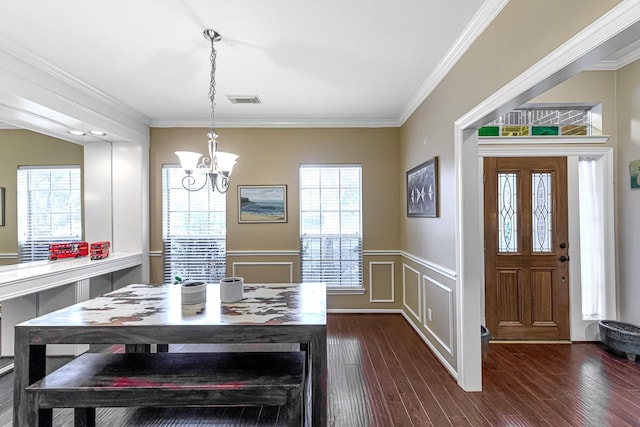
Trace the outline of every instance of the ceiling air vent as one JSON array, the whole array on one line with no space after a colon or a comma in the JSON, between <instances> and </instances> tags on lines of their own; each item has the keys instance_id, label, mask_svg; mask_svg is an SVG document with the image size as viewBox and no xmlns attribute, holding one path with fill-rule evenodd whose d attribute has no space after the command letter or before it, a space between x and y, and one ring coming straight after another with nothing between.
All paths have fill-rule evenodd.
<instances>
[{"instance_id":1,"label":"ceiling air vent","mask_svg":"<svg viewBox=\"0 0 640 427\"><path fill-rule=\"evenodd\" d=\"M260 104L261 102L258 96L243 96L227 95L227 97L233 105L234 104Z\"/></svg>"}]
</instances>

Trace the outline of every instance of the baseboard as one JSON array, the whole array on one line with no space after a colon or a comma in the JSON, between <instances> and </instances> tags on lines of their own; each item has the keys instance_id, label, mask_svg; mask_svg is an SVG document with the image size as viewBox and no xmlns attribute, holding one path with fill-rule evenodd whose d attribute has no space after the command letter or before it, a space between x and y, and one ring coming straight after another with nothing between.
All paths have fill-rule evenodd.
<instances>
[{"instance_id":1,"label":"baseboard","mask_svg":"<svg viewBox=\"0 0 640 427\"><path fill-rule=\"evenodd\" d=\"M377 314L375 313L382 314L402 314L402 309L327 309L327 313L351 314Z\"/></svg>"},{"instance_id":2,"label":"baseboard","mask_svg":"<svg viewBox=\"0 0 640 427\"><path fill-rule=\"evenodd\" d=\"M457 372L437 349L431 342L423 333L412 321L408 315L402 310L401 314L410 325L421 338L429 348L433 354L437 357L441 364L449 371L450 375L457 380L458 376Z\"/></svg>"}]
</instances>

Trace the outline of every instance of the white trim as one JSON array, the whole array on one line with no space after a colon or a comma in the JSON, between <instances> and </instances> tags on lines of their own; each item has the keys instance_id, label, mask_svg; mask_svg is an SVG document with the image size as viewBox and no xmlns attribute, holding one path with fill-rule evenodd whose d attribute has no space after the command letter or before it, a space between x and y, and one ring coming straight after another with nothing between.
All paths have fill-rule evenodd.
<instances>
[{"instance_id":1,"label":"white trim","mask_svg":"<svg viewBox=\"0 0 640 427\"><path fill-rule=\"evenodd\" d=\"M149 251L149 257L162 257L163 255L163 251L161 250L157 251Z\"/></svg>"},{"instance_id":2,"label":"white trim","mask_svg":"<svg viewBox=\"0 0 640 427\"><path fill-rule=\"evenodd\" d=\"M516 144L520 145L525 144L539 145L544 144L605 144L609 141L609 136L540 136L536 137L528 136L512 137L478 137L478 143L480 146L489 145L512 145Z\"/></svg>"},{"instance_id":3,"label":"white trim","mask_svg":"<svg viewBox=\"0 0 640 427\"><path fill-rule=\"evenodd\" d=\"M28 129L80 144L88 142L109 141L124 139L149 147L149 118L37 56L6 38L0 36L0 62L4 65L0 72L0 77L5 80L5 87L10 87L11 91L0 95L1 112L4 121L16 126ZM79 122L107 132L107 137L95 137L88 135L81 137L74 137L65 132ZM55 118L45 112L49 110L54 110L58 113ZM31 106L27 111L24 107L26 100Z\"/></svg>"},{"instance_id":4,"label":"white trim","mask_svg":"<svg viewBox=\"0 0 640 427\"><path fill-rule=\"evenodd\" d=\"M618 59L606 59L599 62L590 67L589 70L596 70L615 71L628 65L634 62L640 58L640 49L635 49Z\"/></svg>"},{"instance_id":5,"label":"white trim","mask_svg":"<svg viewBox=\"0 0 640 427\"><path fill-rule=\"evenodd\" d=\"M366 289L362 287L358 287L336 286L327 286L327 295L360 295L365 293Z\"/></svg>"},{"instance_id":6,"label":"white trim","mask_svg":"<svg viewBox=\"0 0 640 427\"><path fill-rule=\"evenodd\" d=\"M17 259L18 257L18 253L0 253L0 259Z\"/></svg>"},{"instance_id":7,"label":"white trim","mask_svg":"<svg viewBox=\"0 0 640 427\"><path fill-rule=\"evenodd\" d=\"M395 292L394 294L395 286L394 275L395 267L395 262L369 262L369 275L370 303L376 303L395 302ZM391 295L391 299L374 299L373 290L373 283L372 279L373 275L372 265L390 265L390 273Z\"/></svg>"},{"instance_id":8,"label":"white trim","mask_svg":"<svg viewBox=\"0 0 640 427\"><path fill-rule=\"evenodd\" d=\"M227 256L238 256L236 257L245 256L300 256L300 250L229 250L225 252Z\"/></svg>"},{"instance_id":9,"label":"white trim","mask_svg":"<svg viewBox=\"0 0 640 427\"><path fill-rule=\"evenodd\" d=\"M423 302L425 315L423 317L422 325L447 352L449 355L453 356L453 350L452 345L454 341L454 335L453 324L454 326L453 309L454 304L453 295L453 290L434 280L424 275L422 279L423 293ZM428 317L426 313L428 313L428 308L426 294L427 282L431 282L435 286L443 290L448 293L449 299L448 316L449 314L449 345L446 345L442 339L429 327L427 323Z\"/></svg>"},{"instance_id":10,"label":"white trim","mask_svg":"<svg viewBox=\"0 0 640 427\"><path fill-rule=\"evenodd\" d=\"M459 380L458 375L459 375L453 367L442 355L435 347L431 342L418 327L413 322L407 315L404 311L401 314L429 348L433 354L447 370L454 379Z\"/></svg>"},{"instance_id":11,"label":"white trim","mask_svg":"<svg viewBox=\"0 0 640 427\"><path fill-rule=\"evenodd\" d=\"M402 124L395 119L330 119L303 118L293 121L264 120L258 119L249 120L245 119L227 120L216 121L216 128L371 128L398 127ZM191 128L205 128L210 126L210 122L198 120L189 121L161 120L157 121L153 120L150 126L156 128L170 128L174 127Z\"/></svg>"},{"instance_id":12,"label":"white trim","mask_svg":"<svg viewBox=\"0 0 640 427\"><path fill-rule=\"evenodd\" d=\"M402 111L397 120L401 126L424 101L440 83L446 76L478 37L479 37L510 0L486 0L443 58Z\"/></svg>"},{"instance_id":13,"label":"white trim","mask_svg":"<svg viewBox=\"0 0 640 427\"><path fill-rule=\"evenodd\" d=\"M457 358L458 384L466 391L480 391L482 387L482 369L479 337L477 326L481 319L479 311L481 284L476 279L483 274L482 269L474 260L482 256L483 248L478 235L480 231L476 231L479 212L477 212L478 138L473 129L493 119L502 112L507 111L542 93L547 89L586 68L592 63L606 56L622 44L626 44L635 35L624 32L640 20L640 1L625 0L545 57L459 118L454 124L454 152L456 208L456 270L459 276L456 282Z\"/></svg>"},{"instance_id":14,"label":"white trim","mask_svg":"<svg viewBox=\"0 0 640 427\"><path fill-rule=\"evenodd\" d=\"M245 265L282 265L289 266L289 283L293 283L293 262L232 262L232 275L236 277L236 266Z\"/></svg>"},{"instance_id":15,"label":"white trim","mask_svg":"<svg viewBox=\"0 0 640 427\"><path fill-rule=\"evenodd\" d=\"M561 146L561 141L556 145L547 144L539 146L529 146L525 147L515 146L493 146L481 145L477 148L479 157L536 157L561 156L564 157L568 156L591 155L601 156L613 149L611 146L595 146L591 145L583 146Z\"/></svg>"},{"instance_id":16,"label":"white trim","mask_svg":"<svg viewBox=\"0 0 640 427\"><path fill-rule=\"evenodd\" d=\"M11 270L4 269L0 270L0 301L27 295L85 279L100 276L104 274L142 265L142 253L113 253L103 260L93 261L87 257L53 262L41 261L31 263L15 264Z\"/></svg>"},{"instance_id":17,"label":"white trim","mask_svg":"<svg viewBox=\"0 0 640 427\"><path fill-rule=\"evenodd\" d=\"M421 308L422 306L421 301L422 297L421 293L422 289L421 282L421 274L418 270L414 269L408 265L403 263L402 276L403 298L403 305L407 311L409 311L420 323L421 319ZM417 302L418 306L418 313L415 313L411 307L407 305L406 294L406 270L410 270L412 272L417 276L418 296Z\"/></svg>"},{"instance_id":18,"label":"white trim","mask_svg":"<svg viewBox=\"0 0 640 427\"><path fill-rule=\"evenodd\" d=\"M350 314L403 314L403 311L400 309L327 309L327 313Z\"/></svg>"},{"instance_id":19,"label":"white trim","mask_svg":"<svg viewBox=\"0 0 640 427\"><path fill-rule=\"evenodd\" d=\"M399 250L363 250L363 256L401 256L402 252Z\"/></svg>"},{"instance_id":20,"label":"white trim","mask_svg":"<svg viewBox=\"0 0 640 427\"><path fill-rule=\"evenodd\" d=\"M407 252L401 251L401 255L406 258L445 277L451 280L455 280L457 275L456 272L445 267L430 262L411 254Z\"/></svg>"}]
</instances>

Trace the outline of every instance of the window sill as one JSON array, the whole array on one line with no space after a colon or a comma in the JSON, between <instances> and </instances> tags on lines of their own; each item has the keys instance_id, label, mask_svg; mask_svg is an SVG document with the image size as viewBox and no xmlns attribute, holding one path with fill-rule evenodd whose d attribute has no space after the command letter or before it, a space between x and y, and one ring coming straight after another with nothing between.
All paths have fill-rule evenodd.
<instances>
[{"instance_id":1,"label":"window sill","mask_svg":"<svg viewBox=\"0 0 640 427\"><path fill-rule=\"evenodd\" d=\"M365 293L365 288L361 287L334 286L330 287L328 285L327 290L327 295L361 295Z\"/></svg>"}]
</instances>

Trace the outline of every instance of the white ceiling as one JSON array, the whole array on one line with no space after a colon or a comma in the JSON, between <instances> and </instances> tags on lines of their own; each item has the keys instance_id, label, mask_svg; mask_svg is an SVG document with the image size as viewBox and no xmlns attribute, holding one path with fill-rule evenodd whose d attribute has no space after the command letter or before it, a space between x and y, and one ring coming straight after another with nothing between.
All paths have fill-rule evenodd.
<instances>
[{"instance_id":1,"label":"white ceiling","mask_svg":"<svg viewBox=\"0 0 640 427\"><path fill-rule=\"evenodd\" d=\"M287 126L391 126L400 124L419 103L434 80L438 65L475 34L464 33L483 4L483 0L326 0L321 2L306 0L108 0L30 0L0 2L0 48L33 54L50 65L143 114L151 126L200 126L208 124L210 111L208 97L210 44L202 35L203 28L213 28L223 35L223 41L216 44L218 52L216 119L218 126L282 125ZM257 95L263 103L257 105L232 105L225 95ZM504 1L489 0L484 9L502 7Z\"/></svg>"},{"instance_id":2,"label":"white ceiling","mask_svg":"<svg viewBox=\"0 0 640 427\"><path fill-rule=\"evenodd\" d=\"M147 126L208 126L210 111L208 98L210 45L201 32L206 28L213 28L223 35L223 40L216 44L218 52L216 124L220 127L285 126L399 126L425 98L468 46L505 4L505 0L326 0L321 2L306 0L108 0L30 0L0 2L0 49L68 81L92 94L99 93L132 113ZM599 69L615 69L638 58L639 46L632 47L601 63ZM263 103L257 105L232 105L225 95L258 96Z\"/></svg>"}]
</instances>

